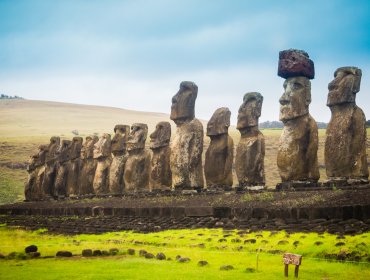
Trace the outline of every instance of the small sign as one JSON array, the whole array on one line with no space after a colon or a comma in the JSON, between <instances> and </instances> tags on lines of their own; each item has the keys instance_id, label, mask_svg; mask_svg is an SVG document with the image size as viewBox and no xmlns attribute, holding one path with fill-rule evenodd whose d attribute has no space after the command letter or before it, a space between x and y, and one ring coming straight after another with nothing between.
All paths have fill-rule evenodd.
<instances>
[{"instance_id":1,"label":"small sign","mask_svg":"<svg viewBox=\"0 0 370 280\"><path fill-rule=\"evenodd\" d=\"M300 255L289 253L285 253L283 256L283 262L285 266L284 271L285 278L286 277L288 277L288 270L289 264L295 265L295 277L298 278L299 267L301 264L302 260L302 256Z\"/></svg>"},{"instance_id":2,"label":"small sign","mask_svg":"<svg viewBox=\"0 0 370 280\"><path fill-rule=\"evenodd\" d=\"M283 256L283 260L284 264L290 264L297 265L301 265L302 257L303 256L295 254L289 253L285 253Z\"/></svg>"}]
</instances>

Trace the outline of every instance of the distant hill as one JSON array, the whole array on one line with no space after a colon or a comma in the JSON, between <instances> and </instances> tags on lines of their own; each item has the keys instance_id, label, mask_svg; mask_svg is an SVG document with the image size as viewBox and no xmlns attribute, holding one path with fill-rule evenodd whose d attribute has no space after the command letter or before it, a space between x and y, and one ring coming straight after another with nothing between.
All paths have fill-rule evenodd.
<instances>
[{"instance_id":1,"label":"distant hill","mask_svg":"<svg viewBox=\"0 0 370 280\"><path fill-rule=\"evenodd\" d=\"M155 129L155 125L161 121L169 121L175 129L175 124L169 119L169 115L161 113L136 111L109 107L84 105L56 102L42 101L19 99L0 99L0 137L27 137L56 135L69 137L77 134L81 136L96 133L100 134L105 132L109 133L113 133L113 129L116 124L125 124L130 125L134 123L139 122L148 124L150 134Z\"/></svg>"}]
</instances>

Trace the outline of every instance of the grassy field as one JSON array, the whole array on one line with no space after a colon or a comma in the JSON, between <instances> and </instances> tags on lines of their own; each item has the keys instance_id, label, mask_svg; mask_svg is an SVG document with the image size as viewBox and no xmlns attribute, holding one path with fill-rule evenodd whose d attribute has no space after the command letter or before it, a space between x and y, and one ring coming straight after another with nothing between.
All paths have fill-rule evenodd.
<instances>
[{"instance_id":1,"label":"grassy field","mask_svg":"<svg viewBox=\"0 0 370 280\"><path fill-rule=\"evenodd\" d=\"M14 256L0 259L0 279L32 279L36 276L42 279L69 279L74 276L80 279L238 279L246 278L257 279L283 279L282 251L301 254L303 259L299 274L299 279L370 279L369 255L370 249L368 245L369 233L337 239L336 235L310 233L306 234L302 233L288 234L284 232L263 232L249 233L244 231L213 229L179 230L145 234L130 232L118 232L99 235L80 235L74 236L50 235L42 230L31 232L19 229L9 228L3 225L0 229L0 254ZM82 249L108 250L113 248L119 249L118 255L103 257L81 257ZM42 258L34 259L27 259L24 253L24 248L32 244L37 245ZM148 259L139 255L139 250L144 250L155 255L159 253L165 254L167 260ZM52 257L60 250L68 250L75 256L71 258L43 258L48 256ZM352 256L343 263L335 260L345 255ZM189 262L181 263L175 257L189 258ZM234 269L223 271L220 266L231 265ZM198 261L207 261L208 265L202 267L198 265ZM128 255L128 249L135 249L135 255ZM290 266L290 278L293 277L294 266ZM352 262L351 259L357 258L358 262Z\"/></svg>"},{"instance_id":2,"label":"grassy field","mask_svg":"<svg viewBox=\"0 0 370 280\"><path fill-rule=\"evenodd\" d=\"M27 177L27 171L14 168L14 164L25 164L30 156L36 152L39 144L47 144L51 136L57 135L64 139L70 139L75 135L71 132L76 129L82 137L94 133L113 132L114 125L119 123L128 124L139 122L147 123L149 127L149 134L153 131L156 124L160 121L170 121L174 134L175 130L174 123L169 120L169 116L165 114L133 111L116 108L41 101L23 100L0 100L0 203L7 203L23 199L23 187ZM266 146L265 165L266 180L267 186L273 188L280 180L276 162L278 143L281 132L279 129L266 129L261 131L265 137ZM321 180L325 180L324 152L325 130L319 129L319 146L318 157L320 169ZM229 132L234 140L235 150L241 134L234 127L230 127ZM205 136L204 154L209 144L209 138ZM370 141L368 141L368 155L370 155ZM238 184L234 171L234 185ZM205 127L207 122L203 122Z\"/></svg>"}]
</instances>

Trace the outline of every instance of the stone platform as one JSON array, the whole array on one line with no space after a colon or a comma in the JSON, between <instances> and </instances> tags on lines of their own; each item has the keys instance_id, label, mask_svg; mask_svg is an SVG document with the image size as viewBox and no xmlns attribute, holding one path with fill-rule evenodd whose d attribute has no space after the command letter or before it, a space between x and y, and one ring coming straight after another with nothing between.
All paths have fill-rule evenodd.
<instances>
[{"instance_id":1,"label":"stone platform","mask_svg":"<svg viewBox=\"0 0 370 280\"><path fill-rule=\"evenodd\" d=\"M340 234L352 234L370 231L370 187L361 188L347 188L336 190L313 190L286 192L269 191L240 193L184 195L130 195L119 197L96 198L55 201L27 202L0 206L0 223L16 226L21 226L32 229L46 228L51 232L57 232L70 234L87 233L99 233L124 230L134 230L144 232L159 231L169 229L202 228L212 228L219 227L227 229L257 230L285 230L289 232L326 232Z\"/></svg>"}]
</instances>

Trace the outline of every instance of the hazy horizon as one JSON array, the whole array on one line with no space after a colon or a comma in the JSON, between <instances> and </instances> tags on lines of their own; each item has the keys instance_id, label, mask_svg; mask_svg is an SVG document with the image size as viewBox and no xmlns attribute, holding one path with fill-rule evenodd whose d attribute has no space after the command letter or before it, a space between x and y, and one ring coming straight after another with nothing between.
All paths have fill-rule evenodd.
<instances>
[{"instance_id":1,"label":"hazy horizon","mask_svg":"<svg viewBox=\"0 0 370 280\"><path fill-rule=\"evenodd\" d=\"M360 91L357 95L357 103L370 119L370 85L370 2L333 0L323 1L216 1L171 1L167 0L149 1L81 1L41 1L18 1L0 0L0 93L20 96L29 99L115 107L132 110L165 113L169 115L172 97L177 91L182 80L195 81L199 89L196 105L196 116L207 121L218 107L229 107L232 113L232 125L236 124L236 116L244 94L251 91L258 91L265 97L260 122L279 120L279 98L283 91L283 79L277 76L278 52L290 48L302 49L308 52L315 65L316 76L312 83L312 102L310 106L311 115L319 122L329 122L331 110L326 106L327 86L338 67L350 65L361 68L363 73Z\"/></svg>"}]
</instances>

